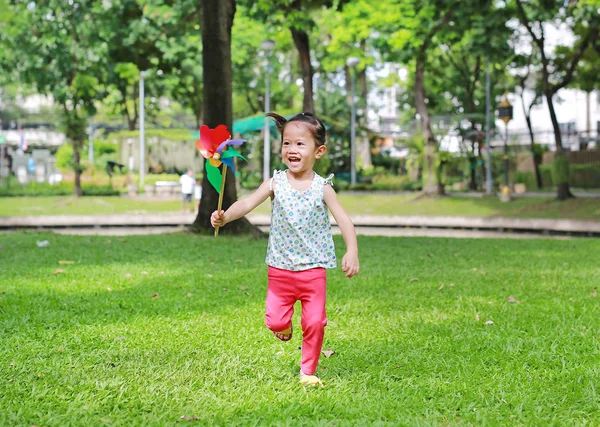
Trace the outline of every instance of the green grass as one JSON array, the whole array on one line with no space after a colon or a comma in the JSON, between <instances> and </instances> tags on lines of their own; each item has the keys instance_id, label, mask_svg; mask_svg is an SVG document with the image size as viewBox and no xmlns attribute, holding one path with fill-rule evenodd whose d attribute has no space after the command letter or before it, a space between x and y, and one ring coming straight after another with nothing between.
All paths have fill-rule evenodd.
<instances>
[{"instance_id":1,"label":"green grass","mask_svg":"<svg viewBox=\"0 0 600 427\"><path fill-rule=\"evenodd\" d=\"M89 215L123 214L130 213L150 213L179 212L181 208L181 198L163 199L156 199L117 197L85 197L77 198L73 196L51 197L39 197L0 198L0 216L48 215L66 215L70 214Z\"/></svg>"},{"instance_id":2,"label":"green grass","mask_svg":"<svg viewBox=\"0 0 600 427\"><path fill-rule=\"evenodd\" d=\"M518 198L509 203L503 203L494 197L487 198L448 197L440 199L423 199L415 200L415 195L391 195L383 194L361 195L341 193L339 198L342 204L350 214L413 215L481 216L486 217L498 216L530 218L562 218L600 220L600 199L580 198L559 202L551 198ZM90 197L78 198L70 197L34 197L0 198L0 216L79 214L97 214L178 212L182 206L179 199L154 199L118 197ZM261 213L270 213L270 202L266 201L255 211Z\"/></svg>"},{"instance_id":3,"label":"green grass","mask_svg":"<svg viewBox=\"0 0 600 427\"><path fill-rule=\"evenodd\" d=\"M305 389L297 383L300 333L289 343L278 342L264 326L266 275L264 260L266 241L227 237L199 237L186 234L126 237L80 237L17 232L0 236L0 425L21 426L159 426L179 424L183 415L196 418L194 425L532 425L600 425L600 310L598 292L600 273L598 266L599 240L465 240L410 238L359 237L362 274L348 281L339 270L329 272L328 317L324 348L336 350L332 358L322 358L319 373L326 386L321 389ZM47 239L50 246L38 249L35 241ZM520 302L507 302L510 295Z\"/></svg>"}]
</instances>

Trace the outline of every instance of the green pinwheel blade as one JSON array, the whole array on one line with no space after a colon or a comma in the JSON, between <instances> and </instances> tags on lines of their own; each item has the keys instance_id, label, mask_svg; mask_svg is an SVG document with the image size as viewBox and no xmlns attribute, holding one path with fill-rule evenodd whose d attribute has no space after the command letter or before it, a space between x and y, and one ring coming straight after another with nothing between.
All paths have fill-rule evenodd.
<instances>
[{"instance_id":1,"label":"green pinwheel blade","mask_svg":"<svg viewBox=\"0 0 600 427\"><path fill-rule=\"evenodd\" d=\"M210 164L211 163L207 160L205 164L205 168L208 180L218 193L220 194L221 185L222 181L222 174L218 168Z\"/></svg>"},{"instance_id":2,"label":"green pinwheel blade","mask_svg":"<svg viewBox=\"0 0 600 427\"><path fill-rule=\"evenodd\" d=\"M194 131L196 132L190 132L190 135L196 140L200 139L200 135L199 131Z\"/></svg>"},{"instance_id":3,"label":"green pinwheel blade","mask_svg":"<svg viewBox=\"0 0 600 427\"><path fill-rule=\"evenodd\" d=\"M221 158L225 158L223 159L234 157L239 157L246 161L247 162L248 160L236 150L230 147L228 147L228 149L221 154Z\"/></svg>"}]
</instances>

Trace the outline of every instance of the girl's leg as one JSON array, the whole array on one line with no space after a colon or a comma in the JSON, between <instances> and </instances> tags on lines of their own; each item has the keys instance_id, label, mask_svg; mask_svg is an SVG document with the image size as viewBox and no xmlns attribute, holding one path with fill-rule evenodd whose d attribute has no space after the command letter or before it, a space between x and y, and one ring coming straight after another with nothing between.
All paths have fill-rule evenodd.
<instances>
[{"instance_id":1,"label":"girl's leg","mask_svg":"<svg viewBox=\"0 0 600 427\"><path fill-rule=\"evenodd\" d=\"M324 333L324 329L327 323L326 312L326 271L323 267L314 269L303 271L298 278L299 289L300 293L299 298L302 303L302 320L301 320L303 332L301 372L307 375L313 375L316 371L322 348Z\"/></svg>"},{"instance_id":2,"label":"girl's leg","mask_svg":"<svg viewBox=\"0 0 600 427\"><path fill-rule=\"evenodd\" d=\"M268 266L268 287L266 301L266 326L271 330L276 333L284 331L291 327L291 319L294 312L294 304L296 300L295 282L292 276L292 272L275 268Z\"/></svg>"}]
</instances>

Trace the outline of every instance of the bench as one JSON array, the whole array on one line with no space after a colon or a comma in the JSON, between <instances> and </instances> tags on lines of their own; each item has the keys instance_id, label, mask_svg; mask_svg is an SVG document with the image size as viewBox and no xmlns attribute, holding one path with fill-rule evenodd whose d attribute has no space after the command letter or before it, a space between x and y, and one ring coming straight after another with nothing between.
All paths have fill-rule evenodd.
<instances>
[{"instance_id":1,"label":"bench","mask_svg":"<svg viewBox=\"0 0 600 427\"><path fill-rule=\"evenodd\" d=\"M181 195L181 184L177 181L156 181L155 185L146 185L145 190L146 194L150 195L163 196Z\"/></svg>"}]
</instances>

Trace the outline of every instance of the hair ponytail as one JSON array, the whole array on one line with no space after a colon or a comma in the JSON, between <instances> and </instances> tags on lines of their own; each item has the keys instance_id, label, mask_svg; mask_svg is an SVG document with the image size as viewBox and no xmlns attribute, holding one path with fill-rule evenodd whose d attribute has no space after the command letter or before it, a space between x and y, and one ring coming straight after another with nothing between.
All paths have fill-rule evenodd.
<instances>
[{"instance_id":1,"label":"hair ponytail","mask_svg":"<svg viewBox=\"0 0 600 427\"><path fill-rule=\"evenodd\" d=\"M276 126L278 130L282 135L283 133L283 129L285 125L288 121L286 118L278 114L273 112L270 112L265 115L266 117L270 117L274 119L276 123Z\"/></svg>"}]
</instances>

